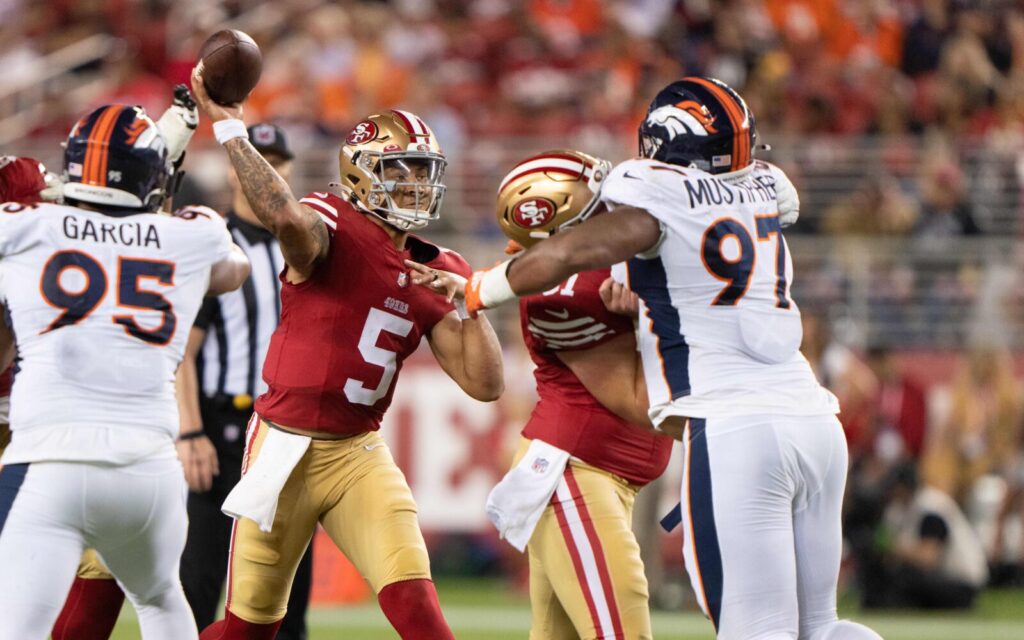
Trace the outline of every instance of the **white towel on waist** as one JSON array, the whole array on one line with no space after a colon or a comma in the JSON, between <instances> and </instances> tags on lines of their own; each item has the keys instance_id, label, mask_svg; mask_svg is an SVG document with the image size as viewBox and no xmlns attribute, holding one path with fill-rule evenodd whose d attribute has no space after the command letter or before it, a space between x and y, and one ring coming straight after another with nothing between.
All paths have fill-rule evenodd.
<instances>
[{"instance_id":1,"label":"white towel on waist","mask_svg":"<svg viewBox=\"0 0 1024 640\"><path fill-rule=\"evenodd\" d=\"M501 538L505 539L520 552L524 551L541 516L555 491L570 457L569 453L540 440L534 439L520 462L507 472L501 481L491 491L486 502L486 514L498 530Z\"/></svg>"},{"instance_id":2,"label":"white towel on waist","mask_svg":"<svg viewBox=\"0 0 1024 640\"><path fill-rule=\"evenodd\" d=\"M249 518L257 523L261 531L270 533L278 505L279 495L294 468L308 449L311 441L310 437L285 432L274 428L270 428L255 461L231 491L222 505L222 512L234 518Z\"/></svg>"}]
</instances>

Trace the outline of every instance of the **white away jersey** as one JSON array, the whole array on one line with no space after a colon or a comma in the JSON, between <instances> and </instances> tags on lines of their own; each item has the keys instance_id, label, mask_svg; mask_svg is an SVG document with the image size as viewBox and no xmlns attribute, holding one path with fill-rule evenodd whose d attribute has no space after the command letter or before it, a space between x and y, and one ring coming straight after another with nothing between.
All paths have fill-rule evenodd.
<instances>
[{"instance_id":1,"label":"white away jersey","mask_svg":"<svg viewBox=\"0 0 1024 640\"><path fill-rule=\"evenodd\" d=\"M664 232L659 245L647 254L629 259L623 277L643 301L639 339L655 425L670 414L706 418L761 413L808 415L838 413L836 397L818 384L807 362L799 350L802 334L799 310L789 296L793 267L780 227L778 188L792 193L792 187L780 169L761 161L726 178L643 158L624 162L614 169L601 190L604 202L643 208L658 219ZM788 200L783 207L788 211L799 207Z\"/></svg>"},{"instance_id":2,"label":"white away jersey","mask_svg":"<svg viewBox=\"0 0 1024 640\"><path fill-rule=\"evenodd\" d=\"M46 460L102 461L121 465L169 446L179 431L174 379L192 323L209 284L210 266L228 256L232 243L222 218L212 210L195 207L173 216L161 214L108 215L57 204L0 204L0 295L11 316L18 347L18 366L11 398L12 442L2 460L5 464Z\"/></svg>"}]
</instances>

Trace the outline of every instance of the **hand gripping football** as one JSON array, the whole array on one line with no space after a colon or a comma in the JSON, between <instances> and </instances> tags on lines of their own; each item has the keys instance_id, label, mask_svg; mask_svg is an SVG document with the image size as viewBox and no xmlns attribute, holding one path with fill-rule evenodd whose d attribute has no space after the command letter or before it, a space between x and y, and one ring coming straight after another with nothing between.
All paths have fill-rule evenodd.
<instances>
[{"instance_id":1,"label":"hand gripping football","mask_svg":"<svg viewBox=\"0 0 1024 640\"><path fill-rule=\"evenodd\" d=\"M223 105L231 105L243 102L258 82L262 71L262 57L259 48L251 37L242 31L226 29L215 33L207 39L200 49L199 56L205 88L213 101Z\"/></svg>"}]
</instances>

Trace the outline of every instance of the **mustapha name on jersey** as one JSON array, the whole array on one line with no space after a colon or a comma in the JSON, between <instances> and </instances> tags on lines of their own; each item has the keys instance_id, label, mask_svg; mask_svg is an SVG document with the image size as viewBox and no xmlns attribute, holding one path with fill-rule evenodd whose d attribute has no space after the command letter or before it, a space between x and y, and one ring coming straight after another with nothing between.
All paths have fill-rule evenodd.
<instances>
[{"instance_id":1,"label":"mustapha name on jersey","mask_svg":"<svg viewBox=\"0 0 1024 640\"><path fill-rule=\"evenodd\" d=\"M70 239L75 240L109 243L117 245L161 248L160 239L156 226L152 224L132 221L110 222L98 222L69 215L63 218L62 230L65 236Z\"/></svg>"},{"instance_id":2,"label":"mustapha name on jersey","mask_svg":"<svg viewBox=\"0 0 1024 640\"><path fill-rule=\"evenodd\" d=\"M730 183L723 180L707 178L689 179L685 180L685 185L691 208L712 204L716 205L753 202L766 202L776 200L777 196L775 181L771 176L752 176L745 179Z\"/></svg>"}]
</instances>

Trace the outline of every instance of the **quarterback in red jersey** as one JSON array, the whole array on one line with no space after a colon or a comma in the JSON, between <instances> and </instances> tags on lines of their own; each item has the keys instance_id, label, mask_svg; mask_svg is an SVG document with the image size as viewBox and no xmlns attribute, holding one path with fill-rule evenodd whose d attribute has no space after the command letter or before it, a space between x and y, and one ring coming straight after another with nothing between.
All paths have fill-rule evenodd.
<instances>
[{"instance_id":1,"label":"quarterback in red jersey","mask_svg":"<svg viewBox=\"0 0 1024 640\"><path fill-rule=\"evenodd\" d=\"M497 399L503 388L500 346L489 323L482 317L472 318L429 290L412 286L407 259L439 271L469 275L468 265L457 255L409 234L438 217L443 191L444 156L431 130L413 113L395 110L366 117L348 134L340 153L341 195L314 192L300 201L246 139L240 105L220 106L208 99L199 68L193 72L192 85L200 106L210 117L256 215L279 240L287 266L282 277L282 314L262 370L269 391L258 399L248 432L242 479L225 502L225 511L238 515L233 532L225 619L204 630L202 639L273 639L283 616L294 570L318 522L370 583L386 616L402 638L447 639L453 636L440 611L411 492L377 429L388 406L402 362L425 336L439 364L470 396L485 401ZM281 480L272 486L262 480L276 476Z\"/></svg>"},{"instance_id":2,"label":"quarterback in red jersey","mask_svg":"<svg viewBox=\"0 0 1024 640\"><path fill-rule=\"evenodd\" d=\"M605 302L619 286L611 281L609 268L578 273L549 291L520 300L521 325L525 342L534 363L539 401L522 432L523 438L511 470L488 499L488 514L505 537L515 546L526 544L530 555L531 639L567 640L578 638L652 638L647 584L637 542L630 528L633 502L639 489L662 474L669 460L672 439L654 432L647 417L647 395L631 317L610 312ZM584 220L600 209L599 190L611 167L607 162L576 151L557 150L529 158L512 169L499 188L497 210L499 224L510 240L512 250L528 247L557 232ZM516 510L523 512L522 495L538 496L531 504L534 528L517 526Z\"/></svg>"}]
</instances>

